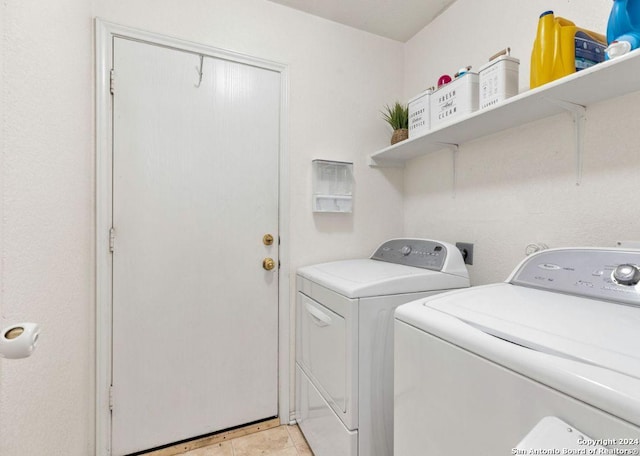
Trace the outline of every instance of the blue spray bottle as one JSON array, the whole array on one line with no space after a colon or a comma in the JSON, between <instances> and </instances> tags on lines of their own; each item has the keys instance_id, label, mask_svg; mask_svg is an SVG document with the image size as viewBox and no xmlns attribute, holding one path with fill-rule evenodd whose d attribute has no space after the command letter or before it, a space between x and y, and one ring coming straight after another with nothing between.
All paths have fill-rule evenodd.
<instances>
[{"instance_id":1,"label":"blue spray bottle","mask_svg":"<svg viewBox=\"0 0 640 456\"><path fill-rule=\"evenodd\" d=\"M607 40L608 46L606 50L606 55L607 59L614 58L627 53L634 49L640 47L640 0L614 0L613 6L609 17L607 29Z\"/></svg>"}]
</instances>

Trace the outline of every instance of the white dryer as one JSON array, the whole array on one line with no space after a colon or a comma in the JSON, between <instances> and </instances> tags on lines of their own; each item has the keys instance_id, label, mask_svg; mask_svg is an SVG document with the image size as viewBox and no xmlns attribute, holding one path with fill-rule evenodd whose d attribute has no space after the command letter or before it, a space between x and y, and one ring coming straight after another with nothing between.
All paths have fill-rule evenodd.
<instances>
[{"instance_id":1,"label":"white dryer","mask_svg":"<svg viewBox=\"0 0 640 456\"><path fill-rule=\"evenodd\" d=\"M315 456L390 456L393 450L393 313L398 305L440 292L469 286L468 273L459 250L454 246L443 242L421 239L393 239L382 244L370 258L332 262L299 268L297 278L296 368L296 419Z\"/></svg>"},{"instance_id":2,"label":"white dryer","mask_svg":"<svg viewBox=\"0 0 640 456\"><path fill-rule=\"evenodd\" d=\"M395 317L395 452L396 456L551 454L639 454L640 437L640 251L584 248L542 251L524 260L505 283L476 287L416 301L399 307Z\"/></svg>"}]
</instances>

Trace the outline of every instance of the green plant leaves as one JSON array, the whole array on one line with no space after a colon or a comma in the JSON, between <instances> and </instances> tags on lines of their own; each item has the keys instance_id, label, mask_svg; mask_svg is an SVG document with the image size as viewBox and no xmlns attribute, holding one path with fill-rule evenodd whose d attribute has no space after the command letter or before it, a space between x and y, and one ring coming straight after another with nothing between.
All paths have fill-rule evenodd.
<instances>
[{"instance_id":1,"label":"green plant leaves","mask_svg":"<svg viewBox=\"0 0 640 456\"><path fill-rule=\"evenodd\" d=\"M392 108L386 104L384 111L381 111L384 120L395 130L399 129L408 128L408 107L396 101Z\"/></svg>"}]
</instances>

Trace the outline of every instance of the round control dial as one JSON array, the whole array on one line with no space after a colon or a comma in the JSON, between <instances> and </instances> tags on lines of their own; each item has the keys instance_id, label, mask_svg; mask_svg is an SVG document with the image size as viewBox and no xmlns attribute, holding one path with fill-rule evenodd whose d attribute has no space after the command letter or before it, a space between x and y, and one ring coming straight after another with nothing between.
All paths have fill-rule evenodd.
<instances>
[{"instance_id":1,"label":"round control dial","mask_svg":"<svg viewBox=\"0 0 640 456\"><path fill-rule=\"evenodd\" d=\"M640 269L638 266L631 264L621 264L613 271L612 276L613 280L619 284L624 285L636 285L640 280Z\"/></svg>"},{"instance_id":2,"label":"round control dial","mask_svg":"<svg viewBox=\"0 0 640 456\"><path fill-rule=\"evenodd\" d=\"M411 253L412 249L409 245L406 245L401 248L401 253L405 256L409 255Z\"/></svg>"}]
</instances>

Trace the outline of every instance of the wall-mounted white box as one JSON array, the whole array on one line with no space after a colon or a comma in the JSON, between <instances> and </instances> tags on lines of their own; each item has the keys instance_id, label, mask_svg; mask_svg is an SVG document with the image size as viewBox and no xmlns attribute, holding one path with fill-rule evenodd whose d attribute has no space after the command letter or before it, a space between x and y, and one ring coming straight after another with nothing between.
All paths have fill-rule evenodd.
<instances>
[{"instance_id":1,"label":"wall-mounted white box","mask_svg":"<svg viewBox=\"0 0 640 456\"><path fill-rule=\"evenodd\" d=\"M445 124L456 120L465 115L472 113L478 109L478 73L466 72L451 82L437 89L430 97L431 129L434 129Z\"/></svg>"},{"instance_id":2,"label":"wall-mounted white box","mask_svg":"<svg viewBox=\"0 0 640 456\"><path fill-rule=\"evenodd\" d=\"M314 212L327 212L350 213L353 211L353 163L327 160L316 159L312 161L313 184L313 197L312 206Z\"/></svg>"},{"instance_id":3,"label":"wall-mounted white box","mask_svg":"<svg viewBox=\"0 0 640 456\"><path fill-rule=\"evenodd\" d=\"M485 109L518 94L519 88L519 59L506 55L502 55L486 63L479 71L479 101L480 109Z\"/></svg>"},{"instance_id":4,"label":"wall-mounted white box","mask_svg":"<svg viewBox=\"0 0 640 456\"><path fill-rule=\"evenodd\" d=\"M433 91L431 88L411 98L408 102L408 134L409 138L416 137L426 133L430 130L430 98Z\"/></svg>"}]
</instances>

